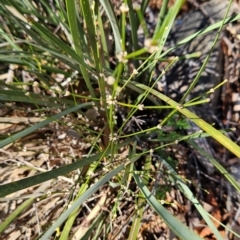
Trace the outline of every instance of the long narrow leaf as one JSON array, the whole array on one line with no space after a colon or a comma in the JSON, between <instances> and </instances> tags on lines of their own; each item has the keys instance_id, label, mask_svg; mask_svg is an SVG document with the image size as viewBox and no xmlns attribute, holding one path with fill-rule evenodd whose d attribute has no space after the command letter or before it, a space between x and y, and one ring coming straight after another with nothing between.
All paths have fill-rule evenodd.
<instances>
[{"instance_id":1,"label":"long narrow leaf","mask_svg":"<svg viewBox=\"0 0 240 240\"><path fill-rule=\"evenodd\" d=\"M107 174L103 177L96 183L92 186L82 195L73 203L71 207L64 212L53 224L43 235L40 239L42 240L46 240L54 233L56 228L60 226L68 217L72 212L73 212L85 201L95 192L107 182L114 176L124 169L124 164L123 164L119 166L112 171Z\"/></svg>"},{"instance_id":2,"label":"long narrow leaf","mask_svg":"<svg viewBox=\"0 0 240 240\"><path fill-rule=\"evenodd\" d=\"M69 24L71 30L71 34L73 38L74 45L76 53L80 56L81 59L84 59L84 56L83 51L81 45L79 32L78 27L76 6L75 1L70 0L66 0L67 12ZM90 80L89 75L86 69L81 65L80 64L80 68L86 84L90 93L92 97L96 97L92 86Z\"/></svg>"},{"instance_id":3,"label":"long narrow leaf","mask_svg":"<svg viewBox=\"0 0 240 240\"><path fill-rule=\"evenodd\" d=\"M93 104L91 103L84 103L68 109L60 113L50 117L49 118L26 129L14 135L13 135L6 139L1 141L0 144L0 148L6 146L6 145L16 141L21 138L24 137L29 134L38 129L43 127L51 122L58 120L63 116L64 116L72 112L74 112L84 107L90 106Z\"/></svg>"},{"instance_id":4,"label":"long narrow leaf","mask_svg":"<svg viewBox=\"0 0 240 240\"><path fill-rule=\"evenodd\" d=\"M78 168L84 167L84 166L92 163L93 162L98 160L104 156L106 156L110 154L111 150L107 150L106 152L102 153L101 152L93 156L80 159L77 161L71 164L43 173L17 181L7 184L1 185L0 188L0 198L12 193L35 185L57 177L63 175L64 175ZM129 138L129 139L125 141L117 146L117 149L120 149L122 147L127 145L135 139L136 138Z\"/></svg>"},{"instance_id":5,"label":"long narrow leaf","mask_svg":"<svg viewBox=\"0 0 240 240\"><path fill-rule=\"evenodd\" d=\"M184 45L184 44L189 42L197 37L205 34L219 28L223 23L225 25L232 22L234 22L240 19L240 14L238 14L238 15L227 18L225 21L220 21L208 27L203 30L198 31L190 36L189 36L182 40L174 46L175 47L170 48L159 56L161 58L162 58L171 52L175 49L176 49L180 46Z\"/></svg>"},{"instance_id":6,"label":"long narrow leaf","mask_svg":"<svg viewBox=\"0 0 240 240\"><path fill-rule=\"evenodd\" d=\"M0 225L0 235L4 230L5 228L9 226L10 223L16 219L18 215L22 212L28 207L30 206L28 205L31 205L35 198L31 198L25 201L9 215Z\"/></svg>"},{"instance_id":7,"label":"long narrow leaf","mask_svg":"<svg viewBox=\"0 0 240 240\"><path fill-rule=\"evenodd\" d=\"M189 188L182 180L177 174L174 170L164 159L159 156L158 157L168 170L174 178L175 182L178 186L179 187L181 192L183 192L185 196L189 199L196 208L203 218L210 228L217 238L219 240L223 240L222 236L221 235L217 229L214 224L209 217L208 213L207 213L199 202L194 196L194 195Z\"/></svg>"},{"instance_id":8,"label":"long narrow leaf","mask_svg":"<svg viewBox=\"0 0 240 240\"><path fill-rule=\"evenodd\" d=\"M118 27L117 21L115 17L115 15L112 9L112 7L109 1L110 0L100 0L101 3L107 15L109 20L112 27L113 33L114 34L115 50L117 53L120 52L121 52L121 41L120 43L121 38L119 30L119 25Z\"/></svg>"},{"instance_id":9,"label":"long narrow leaf","mask_svg":"<svg viewBox=\"0 0 240 240\"><path fill-rule=\"evenodd\" d=\"M135 84L136 86L140 88L148 91L165 102L173 107L185 116L192 121L202 129L205 131L220 143L230 151L236 155L238 157L240 157L240 147L209 124L195 114L190 111L186 108L182 106L170 98L163 94L142 84L136 83Z\"/></svg>"},{"instance_id":10,"label":"long narrow leaf","mask_svg":"<svg viewBox=\"0 0 240 240\"><path fill-rule=\"evenodd\" d=\"M174 233L181 239L188 240L199 240L202 239L191 231L184 225L167 211L157 200L143 183L139 175L134 172L133 171L133 175L138 186L148 202L153 208L163 219Z\"/></svg>"}]
</instances>

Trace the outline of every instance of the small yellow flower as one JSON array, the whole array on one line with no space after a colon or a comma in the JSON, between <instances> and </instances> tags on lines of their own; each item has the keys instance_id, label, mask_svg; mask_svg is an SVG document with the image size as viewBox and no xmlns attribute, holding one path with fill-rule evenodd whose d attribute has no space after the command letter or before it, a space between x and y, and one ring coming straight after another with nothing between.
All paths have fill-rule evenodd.
<instances>
[{"instance_id":1,"label":"small yellow flower","mask_svg":"<svg viewBox=\"0 0 240 240\"><path fill-rule=\"evenodd\" d=\"M118 137L118 136L115 132L114 134L110 134L109 136L109 140L113 142L116 141L117 141Z\"/></svg>"},{"instance_id":2,"label":"small yellow flower","mask_svg":"<svg viewBox=\"0 0 240 240\"><path fill-rule=\"evenodd\" d=\"M72 94L68 91L66 91L64 95L64 96L68 96Z\"/></svg>"},{"instance_id":3,"label":"small yellow flower","mask_svg":"<svg viewBox=\"0 0 240 240\"><path fill-rule=\"evenodd\" d=\"M126 51L122 52L121 52L116 55L117 58L119 62L123 63L127 63L128 61L128 59L126 59L127 53Z\"/></svg>"},{"instance_id":4,"label":"small yellow flower","mask_svg":"<svg viewBox=\"0 0 240 240\"><path fill-rule=\"evenodd\" d=\"M129 8L127 4L126 3L122 3L120 7L121 8L119 8L122 13L127 13L129 10Z\"/></svg>"},{"instance_id":5,"label":"small yellow flower","mask_svg":"<svg viewBox=\"0 0 240 240\"><path fill-rule=\"evenodd\" d=\"M139 104L138 107L139 110L142 111L144 110L144 104Z\"/></svg>"},{"instance_id":6,"label":"small yellow flower","mask_svg":"<svg viewBox=\"0 0 240 240\"><path fill-rule=\"evenodd\" d=\"M141 5L139 3L135 2L133 4L133 8L135 11L139 11L141 9Z\"/></svg>"},{"instance_id":7,"label":"small yellow flower","mask_svg":"<svg viewBox=\"0 0 240 240\"><path fill-rule=\"evenodd\" d=\"M139 72L135 69L133 69L133 73L132 71L133 75L137 75L138 73Z\"/></svg>"},{"instance_id":8,"label":"small yellow flower","mask_svg":"<svg viewBox=\"0 0 240 240\"><path fill-rule=\"evenodd\" d=\"M212 88L211 88L208 93L214 93L215 90Z\"/></svg>"},{"instance_id":9,"label":"small yellow flower","mask_svg":"<svg viewBox=\"0 0 240 240\"><path fill-rule=\"evenodd\" d=\"M113 85L114 84L116 79L112 76L108 76L106 79L107 84L109 85Z\"/></svg>"},{"instance_id":10,"label":"small yellow flower","mask_svg":"<svg viewBox=\"0 0 240 240\"><path fill-rule=\"evenodd\" d=\"M116 99L111 96L113 95L107 95L106 98L107 98L106 101L109 105L112 105L116 104Z\"/></svg>"},{"instance_id":11,"label":"small yellow flower","mask_svg":"<svg viewBox=\"0 0 240 240\"><path fill-rule=\"evenodd\" d=\"M154 150L155 149L150 149L149 153L150 151L150 156L153 156Z\"/></svg>"},{"instance_id":12,"label":"small yellow flower","mask_svg":"<svg viewBox=\"0 0 240 240\"><path fill-rule=\"evenodd\" d=\"M157 51L158 50L158 46L157 45L152 39L148 38L149 39L145 39L144 44L145 47L149 53L153 53Z\"/></svg>"}]
</instances>

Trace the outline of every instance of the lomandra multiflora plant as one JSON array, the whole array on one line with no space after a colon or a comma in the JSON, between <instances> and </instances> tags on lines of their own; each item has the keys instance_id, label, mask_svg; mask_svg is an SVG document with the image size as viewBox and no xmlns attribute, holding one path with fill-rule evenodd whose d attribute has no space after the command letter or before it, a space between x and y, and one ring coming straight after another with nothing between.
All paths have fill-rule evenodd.
<instances>
[{"instance_id":1,"label":"lomandra multiflora plant","mask_svg":"<svg viewBox=\"0 0 240 240\"><path fill-rule=\"evenodd\" d=\"M167 57L174 49L196 37L216 29L221 30L224 24L238 20L239 15L229 19L225 18L196 34L192 34L175 46L163 49L174 22L184 2L180 0L169 8L165 0L156 23L149 28L148 0L135 5L130 1L118 2L105 0L95 1L15 1L9 0L0 2L0 19L2 26L0 33L1 87L0 96L2 112L1 121L9 124L4 125L0 144L2 173L0 191L3 209L12 201L15 207L4 211L0 228L3 238L7 239L14 234L29 235L31 239L98 239L135 239L144 233L144 223L147 213L166 223L161 225L165 235L170 232L182 239L200 239L200 237L172 214L175 202L168 201L169 191L178 191L184 199L192 203L218 240L222 238L213 221L189 187L189 181L183 176L178 175L177 168L178 162L174 152L184 141L202 137L213 137L236 156L240 155L239 147L224 135L225 131L218 131L187 108L207 101L200 98L185 104L185 101L177 102L157 90L156 85L179 59L179 57ZM189 118L203 131L186 135L185 129L189 124ZM239 185L230 174L224 175L238 192ZM222 174L227 172L214 158L210 161ZM160 61L167 63L156 77L156 68Z\"/></svg>"}]
</instances>

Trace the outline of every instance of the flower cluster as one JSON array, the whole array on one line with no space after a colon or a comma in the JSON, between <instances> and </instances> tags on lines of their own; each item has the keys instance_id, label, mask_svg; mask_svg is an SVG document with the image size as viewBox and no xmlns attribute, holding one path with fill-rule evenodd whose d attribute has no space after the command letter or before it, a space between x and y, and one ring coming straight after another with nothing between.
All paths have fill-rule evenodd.
<instances>
[{"instance_id":1,"label":"flower cluster","mask_svg":"<svg viewBox=\"0 0 240 240\"><path fill-rule=\"evenodd\" d=\"M127 4L126 3L122 3L120 7L121 8L119 8L122 13L127 13L129 10L129 8Z\"/></svg>"},{"instance_id":2,"label":"flower cluster","mask_svg":"<svg viewBox=\"0 0 240 240\"><path fill-rule=\"evenodd\" d=\"M158 47L156 43L151 39L147 38L149 39L145 39L144 44L145 47L149 53L153 53L157 51L158 51Z\"/></svg>"},{"instance_id":3,"label":"flower cluster","mask_svg":"<svg viewBox=\"0 0 240 240\"><path fill-rule=\"evenodd\" d=\"M108 76L105 81L107 81L105 82L109 85L113 85L115 83L116 79L112 76Z\"/></svg>"},{"instance_id":4,"label":"flower cluster","mask_svg":"<svg viewBox=\"0 0 240 240\"><path fill-rule=\"evenodd\" d=\"M117 141L118 137L117 133L113 133L115 134L110 134L109 136L109 140L113 142L116 141Z\"/></svg>"},{"instance_id":5,"label":"flower cluster","mask_svg":"<svg viewBox=\"0 0 240 240\"><path fill-rule=\"evenodd\" d=\"M142 111L144 110L144 104L139 104L138 107L139 110Z\"/></svg>"},{"instance_id":6,"label":"flower cluster","mask_svg":"<svg viewBox=\"0 0 240 240\"><path fill-rule=\"evenodd\" d=\"M121 52L116 55L117 58L120 63L127 63L128 61L127 57L126 59L127 53L126 51L122 52Z\"/></svg>"},{"instance_id":7,"label":"flower cluster","mask_svg":"<svg viewBox=\"0 0 240 240\"><path fill-rule=\"evenodd\" d=\"M115 105L117 102L115 98L114 99L112 95L107 95L106 97L107 99L106 100L107 104L111 105Z\"/></svg>"}]
</instances>

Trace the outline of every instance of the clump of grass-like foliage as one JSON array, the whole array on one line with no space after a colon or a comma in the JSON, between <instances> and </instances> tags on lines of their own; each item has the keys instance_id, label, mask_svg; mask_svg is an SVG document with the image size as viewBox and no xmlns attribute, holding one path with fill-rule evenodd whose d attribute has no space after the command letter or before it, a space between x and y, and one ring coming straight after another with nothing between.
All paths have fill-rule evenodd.
<instances>
[{"instance_id":1,"label":"clump of grass-like foliage","mask_svg":"<svg viewBox=\"0 0 240 240\"><path fill-rule=\"evenodd\" d=\"M17 117L22 128L5 133L0 142L0 147L6 151L12 147L18 151L23 151L21 142L36 133L37 137L45 128L48 135L41 136L42 142L38 143L38 147L55 140L61 141L67 134L80 142L78 155L63 154L57 150L57 144L47 153L37 147L33 150L35 155L44 154L49 158L58 156L61 160L60 166L38 168L23 161L18 168L35 171L34 175L12 182L0 185L0 197L6 197L3 201L8 201L7 195L11 194L12 199L18 191L49 181L58 181L61 176L70 184L68 191L59 188L54 190L49 187L50 194L41 191L23 198L20 205L0 224L0 234L35 202L45 201L55 196L65 199L65 203L59 212L59 216L41 227L36 238L47 239L56 233L59 239L68 239L70 235L76 239L114 239L119 232L112 232L118 218L123 200L130 196L135 209L126 217L131 217L132 223L128 232L128 239L137 239L144 211L147 204L164 220L169 228L181 239L201 239L176 218L165 208L164 199L169 186L175 185L194 205L215 235L220 239L220 234L207 213L188 187L188 182L178 175L176 171L177 162L172 156L168 156L167 148L189 139L184 133L187 123L184 118L193 120L204 131L205 137L210 136L214 138L235 155L240 157L240 148L222 133L196 116L187 107L197 103L180 104L154 89L152 74L157 62L163 60L173 49L164 52L163 48L174 21L184 1L177 0L171 8L162 7L154 33L148 45L140 48L137 30L141 24L146 38L150 37L145 22L144 13L149 1L143 0L141 5L136 6L129 0L120 5L118 17L113 9L113 5L109 0L91 1L47 1L19 1L7 0L0 3L0 19L2 27L0 31L0 49L1 73L7 73L6 77L0 81L0 107L21 112L23 118ZM156 110L162 117L162 122L148 129L141 128L141 119L133 119L136 112ZM161 171L168 185L158 186L156 191L151 187L157 175L157 171ZM153 133L157 134L158 141L149 146L138 144ZM208 27L205 32L222 27L228 20L223 21ZM226 175L230 183L239 191L239 186L230 175ZM213 159L214 164L221 173L227 171ZM139 130L131 129L132 121L136 121L135 125L140 125ZM79 215L82 220L78 229L75 222ZM197 36L187 36L180 45ZM166 71L178 59L173 59L167 67ZM152 167L152 158L155 158L156 169ZM128 23L131 27L131 32L125 31ZM164 0L162 5L166 7L168 1ZM46 136L56 134L49 140Z\"/></svg>"}]
</instances>

